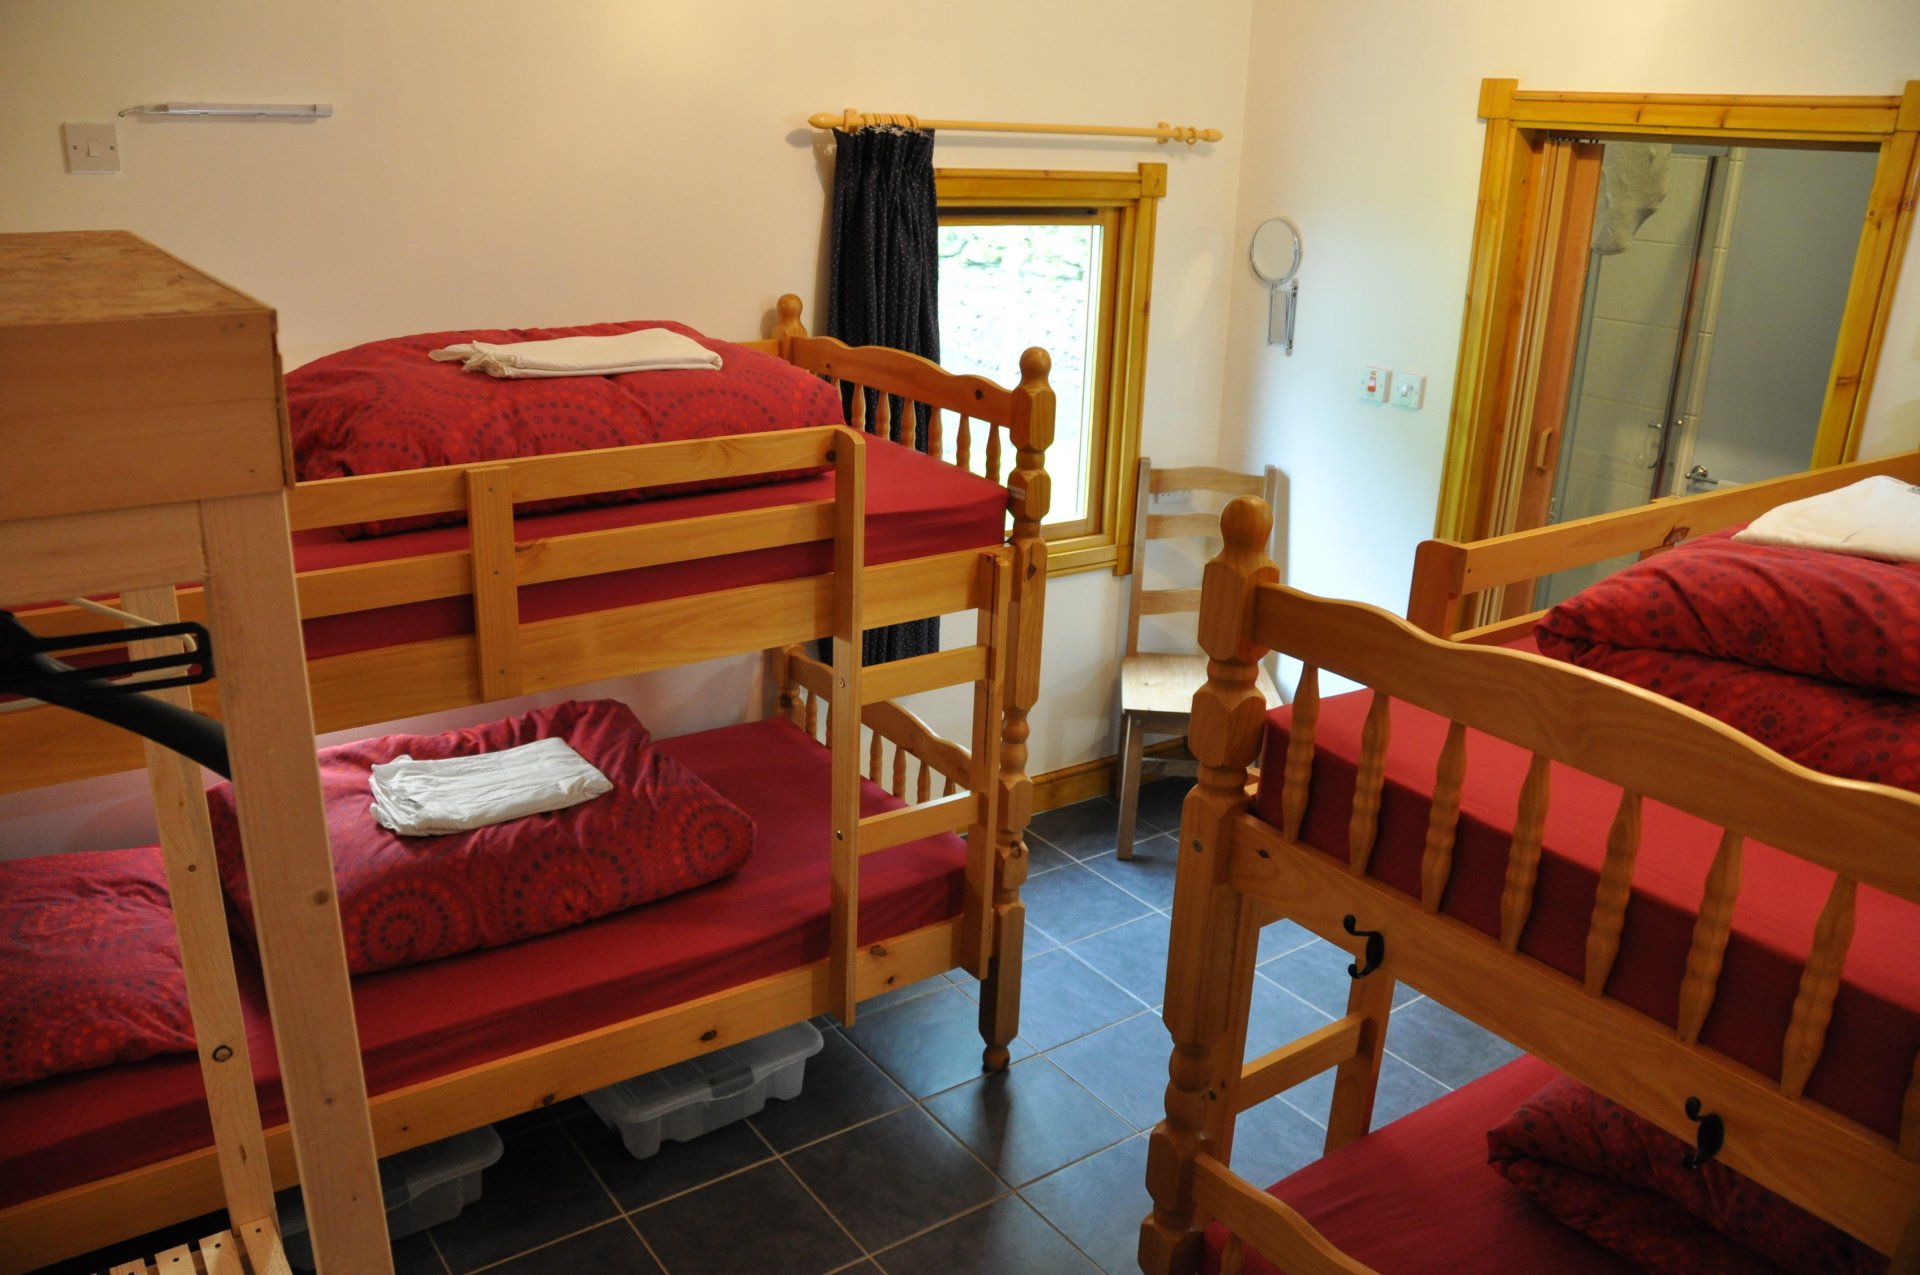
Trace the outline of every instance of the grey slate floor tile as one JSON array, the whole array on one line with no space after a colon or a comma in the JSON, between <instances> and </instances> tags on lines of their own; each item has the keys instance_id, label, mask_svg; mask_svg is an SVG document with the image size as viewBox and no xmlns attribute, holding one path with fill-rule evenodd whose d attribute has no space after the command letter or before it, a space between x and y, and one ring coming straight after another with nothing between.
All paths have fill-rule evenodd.
<instances>
[{"instance_id":1,"label":"grey slate floor tile","mask_svg":"<svg viewBox=\"0 0 1920 1275\"><path fill-rule=\"evenodd\" d=\"M1170 909L1173 901L1177 860L1177 840L1171 834L1137 836L1131 860L1121 860L1114 856L1095 856L1082 861L1084 865L1107 881L1157 909Z\"/></svg>"},{"instance_id":2,"label":"grey slate floor tile","mask_svg":"<svg viewBox=\"0 0 1920 1275\"><path fill-rule=\"evenodd\" d=\"M859 1049L852 1045L838 1029L824 1033L823 1050L807 1062L802 1092L794 1099L770 1102L761 1112L749 1118L751 1125L775 1150L786 1151L904 1106L913 1100Z\"/></svg>"},{"instance_id":3,"label":"grey slate floor tile","mask_svg":"<svg viewBox=\"0 0 1920 1275\"><path fill-rule=\"evenodd\" d=\"M1067 1167L1022 1189L1021 1196L1110 1275L1137 1275L1138 1227L1152 1206L1145 1184L1147 1135L1137 1135L1127 1141Z\"/></svg>"},{"instance_id":4,"label":"grey slate floor tile","mask_svg":"<svg viewBox=\"0 0 1920 1275\"><path fill-rule=\"evenodd\" d=\"M915 1097L924 1097L981 1075L983 1044L978 1028L979 1006L957 987L949 987L869 1015L859 1015L854 1026L844 1030L848 1039L882 1067L893 1079ZM1014 1060L1034 1052L1031 1045L1017 1037L1011 1049Z\"/></svg>"},{"instance_id":5,"label":"grey slate floor tile","mask_svg":"<svg viewBox=\"0 0 1920 1275\"><path fill-rule=\"evenodd\" d=\"M890 1275L1098 1275L1098 1268L1019 1197L1011 1196L964 1215L929 1233L879 1255Z\"/></svg>"},{"instance_id":6,"label":"grey slate floor tile","mask_svg":"<svg viewBox=\"0 0 1920 1275\"><path fill-rule=\"evenodd\" d=\"M1164 1097L1173 1042L1157 1014L1143 1014L1051 1051L1047 1056L1069 1075L1138 1128L1148 1129L1164 1117Z\"/></svg>"},{"instance_id":7,"label":"grey slate floor tile","mask_svg":"<svg viewBox=\"0 0 1920 1275\"><path fill-rule=\"evenodd\" d=\"M1022 981L1022 1021L1035 1034L1021 1033L1035 1048L1043 1051L1145 1011L1145 1004L1075 955L1070 949L1056 949L1026 960Z\"/></svg>"},{"instance_id":8,"label":"grey slate floor tile","mask_svg":"<svg viewBox=\"0 0 1920 1275\"><path fill-rule=\"evenodd\" d=\"M1163 1000L1171 922L1165 914L1154 913L1075 942L1067 949L1147 1005L1157 1008Z\"/></svg>"},{"instance_id":9,"label":"grey slate floor tile","mask_svg":"<svg viewBox=\"0 0 1920 1275\"><path fill-rule=\"evenodd\" d=\"M1458 1088L1519 1057L1520 1051L1512 1044L1429 998L1423 997L1392 1012L1386 1038L1387 1050L1448 1086Z\"/></svg>"},{"instance_id":10,"label":"grey slate floor tile","mask_svg":"<svg viewBox=\"0 0 1920 1275\"><path fill-rule=\"evenodd\" d=\"M458 1217L432 1229L433 1240L454 1275L462 1275L606 1220L618 1213L614 1203L560 1125L551 1125L522 1133L509 1141L499 1162L483 1173L484 1208L468 1209Z\"/></svg>"},{"instance_id":11,"label":"grey slate floor tile","mask_svg":"<svg viewBox=\"0 0 1920 1275\"><path fill-rule=\"evenodd\" d=\"M774 1157L774 1153L746 1121L721 1127L687 1142L663 1141L656 1155L636 1160L626 1149L618 1132L604 1125L592 1112L569 1121L562 1126L622 1211L632 1211Z\"/></svg>"},{"instance_id":12,"label":"grey slate floor tile","mask_svg":"<svg viewBox=\"0 0 1920 1275\"><path fill-rule=\"evenodd\" d=\"M1043 1057L1037 1057L929 1099L926 1108L1004 1181L1016 1187L1131 1136L1134 1128Z\"/></svg>"},{"instance_id":13,"label":"grey slate floor tile","mask_svg":"<svg viewBox=\"0 0 1920 1275\"><path fill-rule=\"evenodd\" d=\"M564 1271L569 1275L658 1275L661 1269L626 1219L618 1219L523 1255L490 1270L501 1275L546 1275Z\"/></svg>"},{"instance_id":14,"label":"grey slate floor tile","mask_svg":"<svg viewBox=\"0 0 1920 1275\"><path fill-rule=\"evenodd\" d=\"M803 1183L869 1252L908 1238L965 1209L1004 1194L1006 1187L926 1112L914 1106L811 1145L787 1157L787 1163Z\"/></svg>"},{"instance_id":15,"label":"grey slate floor tile","mask_svg":"<svg viewBox=\"0 0 1920 1275\"><path fill-rule=\"evenodd\" d=\"M1122 890L1079 864L1029 879L1021 891L1029 921L1063 945L1145 915L1154 908Z\"/></svg>"},{"instance_id":16,"label":"grey slate floor tile","mask_svg":"<svg viewBox=\"0 0 1920 1275\"><path fill-rule=\"evenodd\" d=\"M1030 832L1077 860L1102 853L1112 855L1116 844L1118 809L1110 800L1100 797L1034 815L1029 825Z\"/></svg>"},{"instance_id":17,"label":"grey slate floor tile","mask_svg":"<svg viewBox=\"0 0 1920 1275\"><path fill-rule=\"evenodd\" d=\"M755 1275L774 1270L800 1275L822 1275L862 1258L863 1252L782 1163L768 1163L632 1214L632 1222L671 1275Z\"/></svg>"}]
</instances>

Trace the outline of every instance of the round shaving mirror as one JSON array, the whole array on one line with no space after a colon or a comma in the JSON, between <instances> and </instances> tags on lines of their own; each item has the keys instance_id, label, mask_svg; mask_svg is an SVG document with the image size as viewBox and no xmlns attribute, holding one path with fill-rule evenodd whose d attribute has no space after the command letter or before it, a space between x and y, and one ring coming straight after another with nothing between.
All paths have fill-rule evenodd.
<instances>
[{"instance_id":1,"label":"round shaving mirror","mask_svg":"<svg viewBox=\"0 0 1920 1275\"><path fill-rule=\"evenodd\" d=\"M1270 288L1269 344L1283 344L1285 353L1291 355L1299 285L1296 276L1302 257L1301 240L1296 227L1287 218L1275 217L1262 222L1252 237L1249 258L1252 269Z\"/></svg>"},{"instance_id":2,"label":"round shaving mirror","mask_svg":"<svg viewBox=\"0 0 1920 1275\"><path fill-rule=\"evenodd\" d=\"M1256 275L1271 286L1278 287L1291 283L1301 263L1302 249L1298 231L1287 218L1275 217L1265 221L1255 230L1250 247L1250 263Z\"/></svg>"}]
</instances>

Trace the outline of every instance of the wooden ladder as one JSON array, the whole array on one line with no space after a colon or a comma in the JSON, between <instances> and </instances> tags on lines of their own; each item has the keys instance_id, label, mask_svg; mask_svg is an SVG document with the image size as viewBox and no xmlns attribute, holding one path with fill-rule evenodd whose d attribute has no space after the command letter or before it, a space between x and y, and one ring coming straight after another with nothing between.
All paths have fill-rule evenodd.
<instances>
[{"instance_id":1,"label":"wooden ladder","mask_svg":"<svg viewBox=\"0 0 1920 1275\"><path fill-rule=\"evenodd\" d=\"M862 665L865 475L865 438L850 430L846 443L833 449L836 482L830 670L794 651L787 662L794 680L828 701L827 737L832 756L831 881L829 972L832 1011L844 1025L854 1024L858 994L859 864L867 856L939 834L965 832L968 838L968 926L963 938L964 964L982 978L993 943L993 894L1002 707L1007 659L1012 570L1005 549L982 552L974 596L983 598L974 645L903 659L867 670ZM862 818L860 811L863 714L868 707L903 696L969 682L974 684L972 742L963 790Z\"/></svg>"}]
</instances>

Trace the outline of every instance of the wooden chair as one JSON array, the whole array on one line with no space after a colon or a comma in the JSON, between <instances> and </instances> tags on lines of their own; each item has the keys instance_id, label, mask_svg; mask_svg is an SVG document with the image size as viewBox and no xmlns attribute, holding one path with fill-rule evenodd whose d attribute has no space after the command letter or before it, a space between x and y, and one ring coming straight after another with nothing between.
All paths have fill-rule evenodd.
<instances>
[{"instance_id":1,"label":"wooden chair","mask_svg":"<svg viewBox=\"0 0 1920 1275\"><path fill-rule=\"evenodd\" d=\"M1229 498L1244 495L1261 496L1271 508L1278 508L1279 473L1270 465L1261 476L1203 466L1154 470L1149 458L1142 457L1138 467L1132 580L1125 652L1120 678L1121 739L1117 790L1120 809L1116 856L1131 860L1142 767L1148 763L1160 769L1193 773L1192 761L1143 761L1146 734L1185 731L1194 694L1207 682L1207 655L1199 652L1141 652L1139 646L1142 617L1200 610L1200 588L1144 589L1147 545L1152 541L1191 537L1220 537L1219 516L1216 512L1149 513L1150 496L1173 492L1214 492ZM1271 670L1262 664L1256 684L1270 706L1281 702Z\"/></svg>"}]
</instances>

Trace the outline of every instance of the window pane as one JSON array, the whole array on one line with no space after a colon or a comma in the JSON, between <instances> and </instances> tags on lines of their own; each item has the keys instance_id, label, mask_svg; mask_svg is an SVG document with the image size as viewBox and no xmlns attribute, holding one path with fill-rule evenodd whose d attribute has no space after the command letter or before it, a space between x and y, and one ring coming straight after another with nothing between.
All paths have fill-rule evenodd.
<instances>
[{"instance_id":1,"label":"window pane","mask_svg":"<svg viewBox=\"0 0 1920 1275\"><path fill-rule=\"evenodd\" d=\"M950 370L983 375L1003 384L1014 378L1020 353L1032 344L1044 347L1052 358L1051 384L1056 394L1056 441L1047 453L1047 468L1054 481L1050 523L1085 518L1090 484L1092 395L1089 380L1095 368L1102 252L1102 227L1088 224L942 224L940 232L941 363ZM983 431L976 430L971 459L975 471L983 470ZM950 458L956 455L957 437L951 420L943 431L943 449Z\"/></svg>"}]
</instances>

